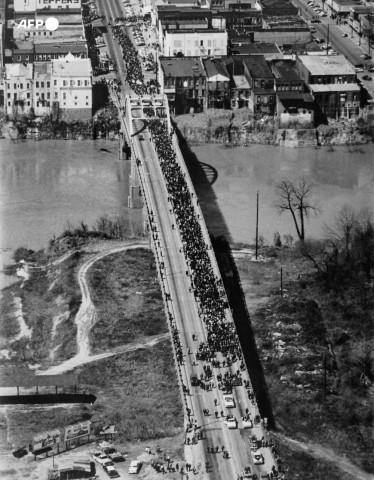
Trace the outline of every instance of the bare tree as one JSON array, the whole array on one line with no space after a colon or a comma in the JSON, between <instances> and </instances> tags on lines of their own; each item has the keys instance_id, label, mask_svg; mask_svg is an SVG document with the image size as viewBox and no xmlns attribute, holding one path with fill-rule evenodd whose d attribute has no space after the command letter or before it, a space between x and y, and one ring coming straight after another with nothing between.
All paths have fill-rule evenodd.
<instances>
[{"instance_id":1,"label":"bare tree","mask_svg":"<svg viewBox=\"0 0 374 480\"><path fill-rule=\"evenodd\" d=\"M326 232L328 236L329 241L337 245L337 247L343 247L346 252L348 252L351 246L354 236L355 232L358 228L359 222L358 216L354 209L348 205L344 205L338 214L334 221L332 226L326 226Z\"/></svg>"},{"instance_id":2,"label":"bare tree","mask_svg":"<svg viewBox=\"0 0 374 480\"><path fill-rule=\"evenodd\" d=\"M305 239L305 221L311 213L317 215L321 212L316 203L312 203L309 198L312 187L312 184L305 179L301 179L297 184L290 181L284 180L276 185L276 192L278 199L276 206L280 215L285 211L289 211L293 217L298 237L303 243Z\"/></svg>"}]
</instances>

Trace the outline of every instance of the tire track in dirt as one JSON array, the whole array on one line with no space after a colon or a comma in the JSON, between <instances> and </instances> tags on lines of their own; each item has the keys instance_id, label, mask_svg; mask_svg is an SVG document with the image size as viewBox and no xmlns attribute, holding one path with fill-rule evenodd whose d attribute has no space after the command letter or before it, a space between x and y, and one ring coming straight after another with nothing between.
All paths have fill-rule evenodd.
<instances>
[{"instance_id":1,"label":"tire track in dirt","mask_svg":"<svg viewBox=\"0 0 374 480\"><path fill-rule=\"evenodd\" d=\"M58 365L53 366L47 370L38 372L39 375L55 375L64 373L82 364L112 355L116 354L119 347L111 352L108 352L90 357L89 332L97 320L96 310L91 298L87 282L87 275L88 271L95 262L109 255L129 250L148 247L148 243L139 243L129 245L129 244L110 249L99 253L87 260L80 268L78 272L78 281L82 296L81 304L75 318L75 322L77 326L77 354L68 360ZM145 342L141 345L146 346L149 342ZM152 340L149 340L150 344L152 344ZM121 348L124 349L126 345Z\"/></svg>"}]
</instances>

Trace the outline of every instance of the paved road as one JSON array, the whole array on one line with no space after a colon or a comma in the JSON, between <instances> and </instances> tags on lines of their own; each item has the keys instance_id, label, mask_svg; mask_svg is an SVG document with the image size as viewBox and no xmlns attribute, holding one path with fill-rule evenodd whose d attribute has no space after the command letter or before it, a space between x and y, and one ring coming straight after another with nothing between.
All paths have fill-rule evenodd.
<instances>
[{"instance_id":1,"label":"paved road","mask_svg":"<svg viewBox=\"0 0 374 480\"><path fill-rule=\"evenodd\" d=\"M180 382L190 388L190 394L184 397L186 405L192 412L192 420L197 423L197 432L202 432L204 438L195 445L185 446L186 460L198 469L196 479L235 480L247 465L260 476L269 473L275 463L269 447L260 448L257 453L262 453L266 460L265 465L253 465L249 439L249 435L256 435L257 439L268 438L261 423L251 429L244 429L241 419L248 407L252 420L259 413L256 403L252 403L244 386L234 387L235 408L229 410L224 407L222 393L217 387L216 375L225 371L236 372L240 367L238 362L226 368L214 369L214 375L212 379L213 387L210 392L190 385L190 376L192 372L203 374L203 361L194 362L196 350L201 341L206 341L206 334L204 326L198 315L196 300L193 294L189 291L190 281L186 273L188 269L184 256L180 251L181 241L178 230L171 227L176 221L168 203L166 187L153 145L150 140L148 130L143 130L141 139L138 134L132 138L137 157L142 161L139 170L149 208L153 212L158 230L158 239L155 244L156 258L165 265L160 280L171 297L171 301L166 301L167 307L175 319L184 355L184 365L177 366ZM132 93L124 81L126 69L123 63L120 47L109 31L104 36L109 53L117 63L119 76L122 81L122 105L125 94ZM110 1L98 0L101 10L108 19L123 16L122 7L117 0ZM238 421L238 429L229 430L224 421L227 413L232 413ZM210 242L200 208L196 205L196 194L194 198L196 211L200 213L206 244ZM184 163L181 159L181 166L186 172L186 178L192 192L193 188ZM210 249L209 255L218 276L219 273L213 253ZM219 447L219 453L208 453L208 447ZM241 378L249 381L248 372L244 371ZM222 447L230 454L228 459L224 458ZM204 417L202 409L209 409L210 415ZM190 431L186 436L192 438L194 432ZM196 335L196 340L192 341L192 334ZM214 413L218 411L218 419ZM220 414L222 409L224 416Z\"/></svg>"}]
</instances>

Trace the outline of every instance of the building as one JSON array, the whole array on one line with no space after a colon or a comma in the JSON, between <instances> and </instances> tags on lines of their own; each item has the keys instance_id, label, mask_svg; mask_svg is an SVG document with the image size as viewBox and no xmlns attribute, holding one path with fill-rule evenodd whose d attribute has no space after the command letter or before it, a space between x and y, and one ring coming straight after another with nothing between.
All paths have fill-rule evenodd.
<instances>
[{"instance_id":1,"label":"building","mask_svg":"<svg viewBox=\"0 0 374 480\"><path fill-rule=\"evenodd\" d=\"M354 0L326 0L325 2L327 9L327 13L334 18L340 18L338 19L346 18L350 15L350 11L351 7L357 6L357 2Z\"/></svg>"},{"instance_id":2,"label":"building","mask_svg":"<svg viewBox=\"0 0 374 480\"><path fill-rule=\"evenodd\" d=\"M5 74L5 109L7 114L15 117L19 114L25 114L30 113L30 109L34 106L32 105L33 83L33 67L30 63L26 65L22 64L5 64L6 71Z\"/></svg>"},{"instance_id":3,"label":"building","mask_svg":"<svg viewBox=\"0 0 374 480\"><path fill-rule=\"evenodd\" d=\"M29 14L19 14L15 20L15 24L13 27L13 40L31 40L35 43L58 42L64 42L68 41L72 42L83 41L85 40L85 34L81 12L63 9L65 10L48 10L48 13L44 10ZM45 21L52 16L59 20L59 27L53 31L47 30L45 27ZM20 25L21 21L26 19L31 19L35 21L38 19L43 21L43 25L36 28L36 26L32 26L27 29Z\"/></svg>"},{"instance_id":4,"label":"building","mask_svg":"<svg viewBox=\"0 0 374 480\"><path fill-rule=\"evenodd\" d=\"M249 103L249 107L254 114L273 115L275 107L275 101L274 78L270 69L264 57L260 56L251 56L247 57L243 57L244 70L244 74L247 79L251 89Z\"/></svg>"},{"instance_id":5,"label":"building","mask_svg":"<svg viewBox=\"0 0 374 480\"><path fill-rule=\"evenodd\" d=\"M249 83L244 74L243 56L230 56L225 57L224 56L223 61L230 76L230 107L234 110L238 108L248 108L249 104L250 92L250 87Z\"/></svg>"},{"instance_id":6,"label":"building","mask_svg":"<svg viewBox=\"0 0 374 480\"><path fill-rule=\"evenodd\" d=\"M351 7L350 10L349 16L347 20L349 25L351 29L351 34L353 38L354 31L359 39L362 36L373 39L374 29L374 24L373 7L369 6L357 5L358 6Z\"/></svg>"},{"instance_id":7,"label":"building","mask_svg":"<svg viewBox=\"0 0 374 480\"><path fill-rule=\"evenodd\" d=\"M310 92L313 96L318 107L322 115L332 118L337 118L341 116L350 118L359 115L360 99L360 88L356 81L356 73L354 68L343 55L336 56L316 55L302 55L296 58L296 68L300 76L304 81Z\"/></svg>"},{"instance_id":8,"label":"building","mask_svg":"<svg viewBox=\"0 0 374 480\"><path fill-rule=\"evenodd\" d=\"M63 58L70 53L77 58L88 58L87 45L84 43L77 44L61 43L35 44L28 41L18 41L14 43L12 59L12 63L32 63L38 61L50 61L53 59Z\"/></svg>"},{"instance_id":9,"label":"building","mask_svg":"<svg viewBox=\"0 0 374 480\"><path fill-rule=\"evenodd\" d=\"M92 114L92 74L91 59L86 59L76 58L69 53L64 59L52 60L53 99L55 109L58 106L64 116L77 119L91 118Z\"/></svg>"},{"instance_id":10,"label":"building","mask_svg":"<svg viewBox=\"0 0 374 480\"><path fill-rule=\"evenodd\" d=\"M51 84L52 80L52 64L45 62L40 62L34 63L33 80L33 84L32 103L34 110L35 115L40 116L46 115L51 112L51 106L52 98L51 100L52 88Z\"/></svg>"},{"instance_id":11,"label":"building","mask_svg":"<svg viewBox=\"0 0 374 480\"><path fill-rule=\"evenodd\" d=\"M13 116L20 114L28 114L32 112L39 116L49 114L53 110L60 109L61 115L66 118L83 119L90 118L92 114L92 93L91 70L91 60L77 58L69 54L62 59L55 59L50 62L20 63L6 65L5 91L6 113Z\"/></svg>"},{"instance_id":12,"label":"building","mask_svg":"<svg viewBox=\"0 0 374 480\"><path fill-rule=\"evenodd\" d=\"M36 10L51 9L81 9L82 4L81 0L13 0L15 13L22 12L35 12Z\"/></svg>"},{"instance_id":13,"label":"building","mask_svg":"<svg viewBox=\"0 0 374 480\"><path fill-rule=\"evenodd\" d=\"M163 24L161 40L162 51L165 55L170 56L180 54L188 57L191 56L221 56L227 54L227 33L225 30L203 29L169 30L165 29Z\"/></svg>"},{"instance_id":14,"label":"building","mask_svg":"<svg viewBox=\"0 0 374 480\"><path fill-rule=\"evenodd\" d=\"M202 111L206 106L206 97L207 81L204 66L200 57L194 57L177 58L173 57L159 57L159 82L161 86L161 93L167 95L170 111L176 114L188 113L192 107L195 112Z\"/></svg>"},{"instance_id":15,"label":"building","mask_svg":"<svg viewBox=\"0 0 374 480\"><path fill-rule=\"evenodd\" d=\"M254 9L237 10L233 9L228 9L220 8L212 11L212 27L215 28L240 29L250 29L261 28L262 24L262 15L260 10Z\"/></svg>"},{"instance_id":16,"label":"building","mask_svg":"<svg viewBox=\"0 0 374 480\"><path fill-rule=\"evenodd\" d=\"M275 43L258 42L252 43L240 43L236 40L233 40L231 46L231 53L235 55L240 55L263 56L266 60L281 59L283 58L283 54L279 48Z\"/></svg>"},{"instance_id":17,"label":"building","mask_svg":"<svg viewBox=\"0 0 374 480\"><path fill-rule=\"evenodd\" d=\"M206 59L202 61L206 72L207 84L207 108L212 108L225 109L230 108L230 77L225 64L221 59L211 59Z\"/></svg>"},{"instance_id":18,"label":"building","mask_svg":"<svg viewBox=\"0 0 374 480\"><path fill-rule=\"evenodd\" d=\"M296 68L296 64L294 61L286 60L275 60L269 63L272 73L275 79L275 92L283 92L298 91L302 93L305 91L305 86L304 82L300 77Z\"/></svg>"}]
</instances>

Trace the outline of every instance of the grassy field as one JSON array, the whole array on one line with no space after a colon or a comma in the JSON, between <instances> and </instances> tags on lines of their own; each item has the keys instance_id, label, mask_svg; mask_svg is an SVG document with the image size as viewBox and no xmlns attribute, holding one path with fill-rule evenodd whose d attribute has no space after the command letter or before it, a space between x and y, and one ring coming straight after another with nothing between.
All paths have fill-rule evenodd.
<instances>
[{"instance_id":1,"label":"grassy field","mask_svg":"<svg viewBox=\"0 0 374 480\"><path fill-rule=\"evenodd\" d=\"M132 342L141 338L167 332L167 327L161 293L152 252L147 249L137 249L131 251L110 255L96 262L89 271L89 283L92 299L97 310L98 319L91 332L90 340L93 352L97 352Z\"/></svg>"},{"instance_id":2,"label":"grassy field","mask_svg":"<svg viewBox=\"0 0 374 480\"><path fill-rule=\"evenodd\" d=\"M370 385L364 385L354 364L346 365L347 351L353 341L359 346L364 334L366 339L374 340L369 330L360 329L373 306L371 301L366 302L367 309L349 307L351 300L349 291L340 297L322 289L310 264L290 249L267 249L262 253L268 256L268 263L256 263L247 258L236 259L257 344L264 369L275 418L278 425L288 435L295 438L308 438L317 443L334 449L336 453L347 456L352 462L367 472L374 473L373 413ZM294 479L297 473L311 471L309 463L314 461L306 454L300 452L298 466L295 471L293 458L288 465ZM314 462L314 474L304 478L344 478L320 469L333 467ZM280 271L283 267L283 298L280 294ZM284 447L287 456L288 447Z\"/></svg>"}]
</instances>

